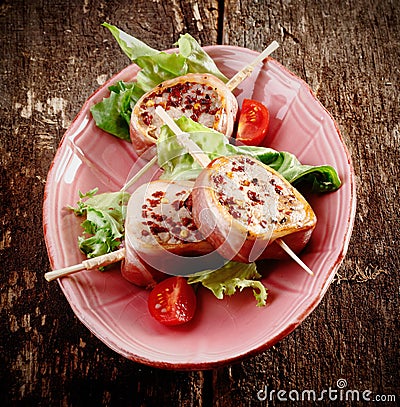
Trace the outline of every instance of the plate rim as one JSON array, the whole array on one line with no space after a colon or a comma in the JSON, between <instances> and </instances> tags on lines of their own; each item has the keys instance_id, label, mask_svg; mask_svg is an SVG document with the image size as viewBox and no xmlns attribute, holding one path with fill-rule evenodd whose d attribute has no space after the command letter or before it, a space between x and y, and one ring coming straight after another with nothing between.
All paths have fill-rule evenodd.
<instances>
[{"instance_id":1,"label":"plate rim","mask_svg":"<svg viewBox=\"0 0 400 407\"><path fill-rule=\"evenodd\" d=\"M344 235L340 250L334 263L327 272L327 277L321 289L315 294L314 299L300 315L296 315L296 320L292 322L275 336L261 345L236 354L229 358L200 362L164 362L147 358L140 355L121 351L114 343L110 344L110 340L101 335L91 326L87 322L79 309L69 299L67 287L58 279L58 283L62 291L74 313L83 324L95 336L102 341L105 345L119 354L135 362L158 368L176 370L199 370L210 369L242 360L266 350L287 336L305 320L321 301L330 285L347 252L351 237L354 224L356 209L356 187L354 169L349 151L345 143L338 125L333 116L323 105L306 82L272 57L267 58L278 65L283 71L309 91L314 101L316 101L329 117L333 124L341 146L345 154L349 171L350 197L351 206L349 212ZM83 111L89 106L97 95L114 82L116 77L129 70L138 71L140 70L131 64L111 76L106 82L90 94L71 123L65 131L49 168L44 191L43 204L43 228L48 258L52 269L55 263L53 249L47 237L47 225L49 221L46 212L46 204L48 203L51 181L54 176L54 167L61 153L61 148L80 119L84 117ZM259 52L243 47L228 45L209 45L202 47L206 52L221 49L250 53L257 57ZM177 48L171 48L165 52L174 52Z\"/></svg>"}]
</instances>

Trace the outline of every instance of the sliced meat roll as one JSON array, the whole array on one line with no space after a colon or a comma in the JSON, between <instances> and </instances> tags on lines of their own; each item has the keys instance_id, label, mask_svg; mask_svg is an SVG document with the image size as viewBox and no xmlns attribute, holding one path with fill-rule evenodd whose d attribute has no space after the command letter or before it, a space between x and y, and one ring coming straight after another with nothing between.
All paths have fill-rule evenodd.
<instances>
[{"instance_id":1,"label":"sliced meat roll","mask_svg":"<svg viewBox=\"0 0 400 407\"><path fill-rule=\"evenodd\" d=\"M303 248L310 238L316 223L316 217L311 207L299 192L276 172L255 159L241 155L242 156L221 157L214 160L204 169L196 181L192 194L193 202L192 214L195 223L202 234L220 253L224 258L244 262L249 262L265 258L282 258L286 256L274 241L278 238L284 238L285 242L297 253Z\"/></svg>"},{"instance_id":2,"label":"sliced meat roll","mask_svg":"<svg viewBox=\"0 0 400 407\"><path fill-rule=\"evenodd\" d=\"M228 88L221 80L210 74L189 74L166 81L160 84L154 89L142 96L136 104L132 112L130 127L130 134L132 143L138 154L142 154L148 147L155 143L159 133L159 129L164 124L154 111L157 106L162 106L172 118L178 118L184 115L199 123L223 133L228 137L232 134L238 107L236 98Z\"/></svg>"},{"instance_id":3,"label":"sliced meat roll","mask_svg":"<svg viewBox=\"0 0 400 407\"><path fill-rule=\"evenodd\" d=\"M129 270L129 266L143 276L142 280L137 274L132 282L140 281L140 285L150 285L155 281L159 280L159 275L154 274L154 270L174 275L188 275L204 269L221 267L225 261L215 250L213 246L203 238L193 221L191 210L191 194L193 183L187 182L173 182L158 180L140 186L132 195L128 204L125 228L125 236L126 258L123 266ZM140 271L142 264L146 268ZM139 257L141 263L136 263Z\"/></svg>"},{"instance_id":4,"label":"sliced meat roll","mask_svg":"<svg viewBox=\"0 0 400 407\"><path fill-rule=\"evenodd\" d=\"M141 259L137 253L130 246L130 249L126 251L125 257L121 264L121 275L127 280L135 285L149 289L153 288L157 283L161 281L167 277L167 275L152 267Z\"/></svg>"}]
</instances>

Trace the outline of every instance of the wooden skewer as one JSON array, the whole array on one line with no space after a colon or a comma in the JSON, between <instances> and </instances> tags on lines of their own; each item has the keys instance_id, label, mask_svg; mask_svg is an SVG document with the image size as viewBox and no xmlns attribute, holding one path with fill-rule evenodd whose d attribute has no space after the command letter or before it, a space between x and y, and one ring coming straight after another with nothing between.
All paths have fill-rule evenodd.
<instances>
[{"instance_id":1,"label":"wooden skewer","mask_svg":"<svg viewBox=\"0 0 400 407\"><path fill-rule=\"evenodd\" d=\"M143 167L127 182L124 185L121 189L122 190L119 191L124 192L132 185L145 173L157 162L157 155L156 155Z\"/></svg>"},{"instance_id":2,"label":"wooden skewer","mask_svg":"<svg viewBox=\"0 0 400 407\"><path fill-rule=\"evenodd\" d=\"M291 258L306 271L309 275L313 276L314 274L312 270L298 257L282 239L276 239L275 241Z\"/></svg>"},{"instance_id":3,"label":"wooden skewer","mask_svg":"<svg viewBox=\"0 0 400 407\"><path fill-rule=\"evenodd\" d=\"M178 141L185 150L204 168L209 164L210 160L208 156L204 152L196 143L189 138L188 134L182 131L175 122L169 115L161 106L157 106L155 110L156 113L173 132L177 138Z\"/></svg>"},{"instance_id":4,"label":"wooden skewer","mask_svg":"<svg viewBox=\"0 0 400 407\"><path fill-rule=\"evenodd\" d=\"M193 156L204 169L211 161L207 155L202 151L198 145L189 138L187 134L182 132L182 130L178 127L174 121L162 107L158 106L155 111L158 115L170 128L175 134L181 146L185 148L187 152ZM290 248L282 239L275 239L275 242L299 265L310 275L315 275L312 271Z\"/></svg>"},{"instance_id":5,"label":"wooden skewer","mask_svg":"<svg viewBox=\"0 0 400 407\"><path fill-rule=\"evenodd\" d=\"M45 273L45 279L50 282L54 280L74 273L79 271L92 269L105 266L117 262L121 260L125 257L125 247L116 251L100 256L82 261L82 263L49 272Z\"/></svg>"},{"instance_id":6,"label":"wooden skewer","mask_svg":"<svg viewBox=\"0 0 400 407\"><path fill-rule=\"evenodd\" d=\"M232 91L245 79L250 76L254 69L257 64L261 62L266 58L279 47L278 41L273 41L262 53L257 56L253 62L245 67L234 75L227 83L227 87Z\"/></svg>"}]
</instances>

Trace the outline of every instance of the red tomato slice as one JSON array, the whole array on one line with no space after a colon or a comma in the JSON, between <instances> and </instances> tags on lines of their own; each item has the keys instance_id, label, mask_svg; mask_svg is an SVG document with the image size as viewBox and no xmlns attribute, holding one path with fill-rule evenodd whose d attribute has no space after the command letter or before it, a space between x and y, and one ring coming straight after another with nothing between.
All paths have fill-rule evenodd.
<instances>
[{"instance_id":1,"label":"red tomato slice","mask_svg":"<svg viewBox=\"0 0 400 407\"><path fill-rule=\"evenodd\" d=\"M148 307L151 315L162 324L170 326L183 324L191 320L194 315L196 307L196 296L194 290L187 282L185 278L181 277L170 277L156 285L149 295L148 302Z\"/></svg>"},{"instance_id":2,"label":"red tomato slice","mask_svg":"<svg viewBox=\"0 0 400 407\"><path fill-rule=\"evenodd\" d=\"M256 146L261 144L265 137L269 126L269 111L263 104L255 100L248 99L244 99L241 110L238 126L236 140L246 145L252 145Z\"/></svg>"}]
</instances>

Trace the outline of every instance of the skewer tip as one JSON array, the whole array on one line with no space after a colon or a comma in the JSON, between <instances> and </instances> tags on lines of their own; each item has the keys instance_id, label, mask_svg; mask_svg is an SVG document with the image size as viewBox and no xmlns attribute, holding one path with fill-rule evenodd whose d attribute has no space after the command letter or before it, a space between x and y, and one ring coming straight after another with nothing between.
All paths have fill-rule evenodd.
<instances>
[{"instance_id":1,"label":"skewer tip","mask_svg":"<svg viewBox=\"0 0 400 407\"><path fill-rule=\"evenodd\" d=\"M284 241L280 239L276 239L275 241L299 266L303 268L303 270L307 272L310 276L314 276L314 272L298 257L296 253L293 252L290 248Z\"/></svg>"}]
</instances>

